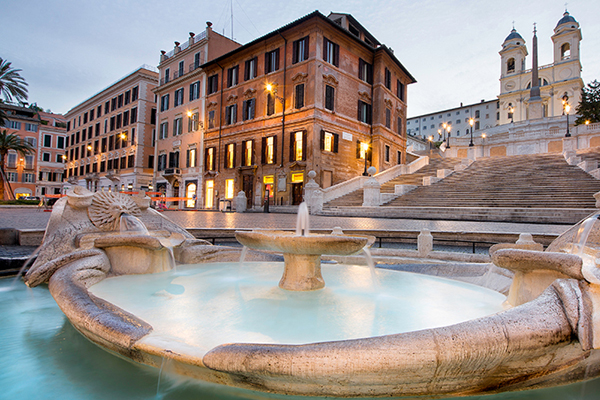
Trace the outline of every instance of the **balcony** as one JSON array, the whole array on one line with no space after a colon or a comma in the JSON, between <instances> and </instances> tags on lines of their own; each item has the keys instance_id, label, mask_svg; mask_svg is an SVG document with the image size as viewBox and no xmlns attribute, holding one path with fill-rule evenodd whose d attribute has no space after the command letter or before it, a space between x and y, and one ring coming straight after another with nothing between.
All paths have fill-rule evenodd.
<instances>
[{"instance_id":1,"label":"balcony","mask_svg":"<svg viewBox=\"0 0 600 400\"><path fill-rule=\"evenodd\" d=\"M162 173L163 178L165 178L172 186L174 182L180 178L181 178L181 170L178 168L166 168Z\"/></svg>"},{"instance_id":2,"label":"balcony","mask_svg":"<svg viewBox=\"0 0 600 400\"><path fill-rule=\"evenodd\" d=\"M111 181L116 182L120 181L120 177L118 171L113 170L109 170L106 174L106 178L110 179Z\"/></svg>"}]
</instances>

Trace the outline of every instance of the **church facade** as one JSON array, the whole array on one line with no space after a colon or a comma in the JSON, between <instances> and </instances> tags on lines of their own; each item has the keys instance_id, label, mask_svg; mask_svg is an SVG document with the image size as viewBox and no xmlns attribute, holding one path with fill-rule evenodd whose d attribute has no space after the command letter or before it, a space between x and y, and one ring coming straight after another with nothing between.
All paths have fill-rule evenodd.
<instances>
[{"instance_id":1,"label":"church facade","mask_svg":"<svg viewBox=\"0 0 600 400\"><path fill-rule=\"evenodd\" d=\"M559 116L563 114L564 106L563 99L568 102L573 112L581 99L581 90L584 85L581 78L580 45L582 38L581 30L579 24L566 10L564 15L558 22L551 37L553 44L553 63L537 67L541 101L541 116L534 112L531 94L532 84L533 69L525 69L526 59L528 52L525 40L514 28L505 40L499 53L501 58L501 69L499 103L499 125L532 119ZM533 64L537 65L537 52L533 51ZM534 41L537 39L534 32Z\"/></svg>"}]
</instances>

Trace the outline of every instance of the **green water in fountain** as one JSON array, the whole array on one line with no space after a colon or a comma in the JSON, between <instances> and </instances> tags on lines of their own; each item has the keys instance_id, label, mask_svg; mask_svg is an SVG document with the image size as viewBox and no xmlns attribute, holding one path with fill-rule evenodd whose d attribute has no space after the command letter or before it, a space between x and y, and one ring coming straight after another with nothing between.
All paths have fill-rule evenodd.
<instances>
[{"instance_id":1,"label":"green water in fountain","mask_svg":"<svg viewBox=\"0 0 600 400\"><path fill-rule=\"evenodd\" d=\"M165 364L157 394L159 371L115 356L91 343L74 329L53 300L45 286L29 289L20 282L10 288L13 279L0 279L0 399L163 399L183 400L194 399L300 399L296 397L265 394L195 381L169 374L169 362ZM467 400L596 400L600 391L600 378L591 381L547 389L506 393L489 396L460 397ZM173 276L175 280L191 273L184 269ZM169 290L180 297L181 287L170 286ZM207 310L197 306L197 313ZM178 285L172 282L167 285Z\"/></svg>"}]
</instances>

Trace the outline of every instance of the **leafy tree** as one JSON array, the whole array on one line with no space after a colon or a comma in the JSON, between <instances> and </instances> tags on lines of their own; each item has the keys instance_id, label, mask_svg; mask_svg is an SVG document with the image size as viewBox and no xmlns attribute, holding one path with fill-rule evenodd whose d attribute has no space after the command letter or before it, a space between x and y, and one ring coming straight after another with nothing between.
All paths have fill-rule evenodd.
<instances>
[{"instance_id":1,"label":"leafy tree","mask_svg":"<svg viewBox=\"0 0 600 400\"><path fill-rule=\"evenodd\" d=\"M4 170L5 160L6 156L10 150L14 150L23 156L34 152L35 148L30 143L25 141L15 134L9 134L7 130L5 129L0 132L0 200L4 200L4 196L5 190L4 185L7 178Z\"/></svg>"},{"instance_id":2,"label":"leafy tree","mask_svg":"<svg viewBox=\"0 0 600 400\"><path fill-rule=\"evenodd\" d=\"M600 122L600 82L595 80L582 89L582 99L576 110L576 111L579 116L575 121L575 125L585 124L587 120L591 123L595 123Z\"/></svg>"},{"instance_id":3,"label":"leafy tree","mask_svg":"<svg viewBox=\"0 0 600 400\"><path fill-rule=\"evenodd\" d=\"M4 102L22 102L28 99L27 83L22 76L18 73L22 70L11 67L11 63L5 60L0 57L0 101L4 100ZM6 114L0 110L0 126L4 125L6 118Z\"/></svg>"}]
</instances>

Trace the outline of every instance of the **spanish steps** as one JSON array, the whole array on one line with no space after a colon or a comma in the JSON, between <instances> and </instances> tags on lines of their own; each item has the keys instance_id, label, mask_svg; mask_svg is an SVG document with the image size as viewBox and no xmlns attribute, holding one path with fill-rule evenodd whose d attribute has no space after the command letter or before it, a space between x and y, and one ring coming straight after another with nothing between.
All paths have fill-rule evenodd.
<instances>
[{"instance_id":1,"label":"spanish steps","mask_svg":"<svg viewBox=\"0 0 600 400\"><path fill-rule=\"evenodd\" d=\"M395 184L418 185L416 189L381 206L379 210L361 211L365 215L385 214L390 217L406 218L409 213L415 218L441 218L454 219L458 218L474 220L483 219L501 221L537 221L559 219L565 223L575 222L595 209L594 194L600 191L600 182L577 166L568 164L562 154L546 154L480 158L463 171L456 171L442 180L429 186L423 186L423 176L436 177L438 169L452 169L462 161L457 158L440 158L434 154L429 164L413 174L401 176L382 185L381 193L393 193ZM324 214L338 214L361 205L363 192L359 190L324 204ZM576 153L584 161L600 161L600 148Z\"/></svg>"}]
</instances>

